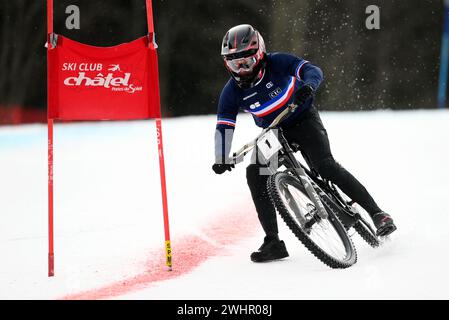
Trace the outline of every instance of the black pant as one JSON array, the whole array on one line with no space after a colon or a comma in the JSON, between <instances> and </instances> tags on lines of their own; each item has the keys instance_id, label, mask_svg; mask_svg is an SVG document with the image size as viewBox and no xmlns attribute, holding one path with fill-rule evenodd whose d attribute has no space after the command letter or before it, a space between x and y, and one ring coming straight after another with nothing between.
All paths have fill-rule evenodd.
<instances>
[{"instance_id":1,"label":"black pant","mask_svg":"<svg viewBox=\"0 0 449 320\"><path fill-rule=\"evenodd\" d=\"M338 163L334 159L331 152L328 137L319 115L315 107L312 107L305 112L298 121L288 128L284 129L284 135L288 142L298 144L304 157L312 167L315 170L324 178L333 182L347 195L365 209L371 215L381 210L365 188L356 178ZM247 169L247 180L258 215L261 224L267 236L276 236L278 232L275 209L271 202L267 193L267 183L268 175L260 175L260 168L264 166L260 164L251 164Z\"/></svg>"}]
</instances>

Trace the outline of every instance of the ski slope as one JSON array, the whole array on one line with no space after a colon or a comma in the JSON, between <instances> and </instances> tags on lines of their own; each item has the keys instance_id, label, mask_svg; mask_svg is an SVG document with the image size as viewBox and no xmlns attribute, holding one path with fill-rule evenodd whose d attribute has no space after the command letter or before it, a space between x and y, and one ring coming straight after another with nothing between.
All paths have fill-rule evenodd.
<instances>
[{"instance_id":1,"label":"ski slope","mask_svg":"<svg viewBox=\"0 0 449 320\"><path fill-rule=\"evenodd\" d=\"M55 129L54 181L55 188L55 278L47 278L47 134L45 125L10 126L0 127L0 299L448 299L449 274L449 218L447 201L449 193L449 111L431 111L322 113L323 122L327 128L335 158L361 180L384 210L392 214L399 228L381 248L373 249L364 243L358 235L352 235L358 254L358 263L346 270L331 270L309 253L279 220L280 235L286 242L291 257L278 262L259 264L250 263L249 254L260 246L263 237L245 180L245 163L230 172L217 177L210 169L214 159L213 150L214 116L185 117L165 120L163 124L174 271L168 272L164 265L164 239L155 127L153 121L56 124ZM234 143L234 150L260 132L247 114L238 117Z\"/></svg>"}]
</instances>

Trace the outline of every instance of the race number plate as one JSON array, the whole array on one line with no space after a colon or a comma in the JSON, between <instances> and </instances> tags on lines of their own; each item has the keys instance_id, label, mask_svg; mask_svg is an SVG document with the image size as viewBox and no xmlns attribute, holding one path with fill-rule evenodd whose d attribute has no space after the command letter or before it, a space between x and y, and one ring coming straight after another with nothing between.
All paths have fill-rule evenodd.
<instances>
[{"instance_id":1,"label":"race number plate","mask_svg":"<svg viewBox=\"0 0 449 320\"><path fill-rule=\"evenodd\" d=\"M266 160L270 160L278 151L282 149L282 146L279 140L273 130L269 130L262 136L258 139L257 144L258 149Z\"/></svg>"}]
</instances>

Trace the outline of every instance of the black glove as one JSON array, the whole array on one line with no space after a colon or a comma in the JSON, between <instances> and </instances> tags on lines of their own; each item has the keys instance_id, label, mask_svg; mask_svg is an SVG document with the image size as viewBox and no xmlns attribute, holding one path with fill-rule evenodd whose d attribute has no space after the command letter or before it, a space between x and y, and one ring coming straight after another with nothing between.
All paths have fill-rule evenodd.
<instances>
[{"instance_id":1,"label":"black glove","mask_svg":"<svg viewBox=\"0 0 449 320\"><path fill-rule=\"evenodd\" d=\"M309 85L305 85L301 87L300 87L296 93L295 94L295 103L299 106L303 105L307 99L308 99L314 95L314 89Z\"/></svg>"},{"instance_id":2,"label":"black glove","mask_svg":"<svg viewBox=\"0 0 449 320\"><path fill-rule=\"evenodd\" d=\"M234 169L234 164L215 164L212 166L212 170L217 174L221 174L225 172L226 171L231 171L233 167Z\"/></svg>"}]
</instances>

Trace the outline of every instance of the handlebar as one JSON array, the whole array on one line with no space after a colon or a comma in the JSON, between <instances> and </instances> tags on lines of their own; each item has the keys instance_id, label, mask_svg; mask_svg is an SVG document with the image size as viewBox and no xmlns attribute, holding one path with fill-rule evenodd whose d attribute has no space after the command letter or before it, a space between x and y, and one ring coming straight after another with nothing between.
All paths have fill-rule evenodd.
<instances>
[{"instance_id":1,"label":"handlebar","mask_svg":"<svg viewBox=\"0 0 449 320\"><path fill-rule=\"evenodd\" d=\"M268 131L278 126L281 122L287 118L297 109L298 105L292 103L287 106L287 108L280 113L272 122L267 128L263 129L261 133L254 139L245 145L237 151L233 153L233 155L230 160L232 164L237 164L243 161L244 157L254 148L257 143L258 139L262 136Z\"/></svg>"}]
</instances>

